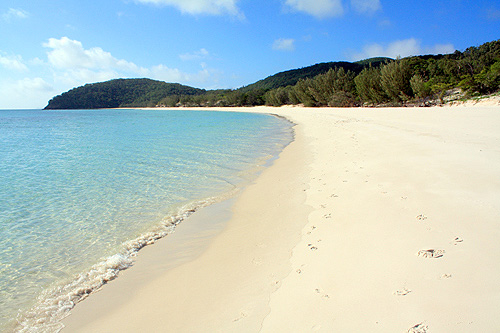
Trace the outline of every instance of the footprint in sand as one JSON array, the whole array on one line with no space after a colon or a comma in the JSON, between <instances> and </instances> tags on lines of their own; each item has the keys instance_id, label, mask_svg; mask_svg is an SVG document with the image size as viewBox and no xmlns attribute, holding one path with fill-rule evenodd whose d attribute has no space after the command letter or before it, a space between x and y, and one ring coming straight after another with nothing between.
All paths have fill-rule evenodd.
<instances>
[{"instance_id":1,"label":"footprint in sand","mask_svg":"<svg viewBox=\"0 0 500 333\"><path fill-rule=\"evenodd\" d=\"M399 296L403 296L407 295L412 292L412 291L406 288L402 288L404 289L396 291L392 294Z\"/></svg>"},{"instance_id":2,"label":"footprint in sand","mask_svg":"<svg viewBox=\"0 0 500 333\"><path fill-rule=\"evenodd\" d=\"M464 240L459 237L455 237L452 243L453 245L457 245L459 243L464 242L462 241Z\"/></svg>"},{"instance_id":3,"label":"footprint in sand","mask_svg":"<svg viewBox=\"0 0 500 333\"><path fill-rule=\"evenodd\" d=\"M248 312L244 311L241 311L239 317L233 320L233 322L236 322L248 316Z\"/></svg>"},{"instance_id":4,"label":"footprint in sand","mask_svg":"<svg viewBox=\"0 0 500 333\"><path fill-rule=\"evenodd\" d=\"M416 217L417 220L421 220L422 221L427 219L427 217L425 215L421 214L417 216Z\"/></svg>"},{"instance_id":5,"label":"footprint in sand","mask_svg":"<svg viewBox=\"0 0 500 333\"><path fill-rule=\"evenodd\" d=\"M275 281L271 283L271 289L272 287L273 292L277 290L281 287L281 281Z\"/></svg>"},{"instance_id":6,"label":"footprint in sand","mask_svg":"<svg viewBox=\"0 0 500 333\"><path fill-rule=\"evenodd\" d=\"M323 215L323 217L327 219L332 218L331 213L330 213Z\"/></svg>"},{"instance_id":7,"label":"footprint in sand","mask_svg":"<svg viewBox=\"0 0 500 333\"><path fill-rule=\"evenodd\" d=\"M317 331L321 330L322 326L318 324L319 325L315 325L310 329L313 331Z\"/></svg>"},{"instance_id":8,"label":"footprint in sand","mask_svg":"<svg viewBox=\"0 0 500 333\"><path fill-rule=\"evenodd\" d=\"M262 258L254 258L253 260L252 258L252 263L257 266L259 266L263 264L263 262Z\"/></svg>"},{"instance_id":9,"label":"footprint in sand","mask_svg":"<svg viewBox=\"0 0 500 333\"><path fill-rule=\"evenodd\" d=\"M428 330L428 326L424 325L423 323L419 323L410 328L407 332L410 333L426 333Z\"/></svg>"},{"instance_id":10,"label":"footprint in sand","mask_svg":"<svg viewBox=\"0 0 500 333\"><path fill-rule=\"evenodd\" d=\"M446 273L442 275L441 278L442 279L448 279L452 277L452 274Z\"/></svg>"},{"instance_id":11,"label":"footprint in sand","mask_svg":"<svg viewBox=\"0 0 500 333\"><path fill-rule=\"evenodd\" d=\"M313 231L317 228L314 226L312 226L311 229L311 231L309 231L308 230L307 235L310 235L312 232Z\"/></svg>"},{"instance_id":12,"label":"footprint in sand","mask_svg":"<svg viewBox=\"0 0 500 333\"><path fill-rule=\"evenodd\" d=\"M309 245L308 243L308 247L312 250L314 251L318 249L316 246L312 246L314 245L310 243Z\"/></svg>"},{"instance_id":13,"label":"footprint in sand","mask_svg":"<svg viewBox=\"0 0 500 333\"><path fill-rule=\"evenodd\" d=\"M321 295L322 298L326 299L330 298L329 295L324 293L321 289L317 288L316 290L315 288L316 293Z\"/></svg>"},{"instance_id":14,"label":"footprint in sand","mask_svg":"<svg viewBox=\"0 0 500 333\"><path fill-rule=\"evenodd\" d=\"M437 250L433 249L429 249L425 250L422 250L418 251L417 256L425 258L439 258L443 256L445 252L445 250L441 249Z\"/></svg>"}]
</instances>

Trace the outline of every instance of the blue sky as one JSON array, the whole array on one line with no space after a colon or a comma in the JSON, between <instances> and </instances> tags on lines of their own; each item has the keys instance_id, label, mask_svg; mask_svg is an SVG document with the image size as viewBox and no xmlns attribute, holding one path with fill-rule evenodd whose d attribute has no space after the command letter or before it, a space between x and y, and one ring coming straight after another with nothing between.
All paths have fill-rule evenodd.
<instances>
[{"instance_id":1,"label":"blue sky","mask_svg":"<svg viewBox=\"0 0 500 333\"><path fill-rule=\"evenodd\" d=\"M132 78L145 77L207 89L224 88L237 88L282 71L330 61L353 61L376 56L392 57L436 53L448 53L500 38L500 3L496 0L401 1L383 0L108 0L92 1L70 0L61 1L3 0L0 6L0 108L43 108L51 97L83 84L103 81L115 78Z\"/></svg>"}]
</instances>

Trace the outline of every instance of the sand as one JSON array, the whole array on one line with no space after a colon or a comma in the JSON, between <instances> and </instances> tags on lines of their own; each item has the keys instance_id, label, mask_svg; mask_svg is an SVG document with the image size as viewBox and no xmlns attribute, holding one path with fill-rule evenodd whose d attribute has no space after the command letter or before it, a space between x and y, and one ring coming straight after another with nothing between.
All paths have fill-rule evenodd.
<instances>
[{"instance_id":1,"label":"sand","mask_svg":"<svg viewBox=\"0 0 500 333\"><path fill-rule=\"evenodd\" d=\"M222 205L223 214L193 213L193 221L214 221L219 226L205 236L181 240L189 234L190 219L182 223L174 234L141 251L135 266L75 307L70 316L63 321L65 332L133 332L137 331L178 332L494 332L500 331L500 191L500 106L462 106L457 107L407 108L310 109L297 107L235 109L241 111L273 113L286 117L295 123L295 139L268 168L229 205ZM173 260L176 244L190 244L177 253L183 260Z\"/></svg>"}]
</instances>

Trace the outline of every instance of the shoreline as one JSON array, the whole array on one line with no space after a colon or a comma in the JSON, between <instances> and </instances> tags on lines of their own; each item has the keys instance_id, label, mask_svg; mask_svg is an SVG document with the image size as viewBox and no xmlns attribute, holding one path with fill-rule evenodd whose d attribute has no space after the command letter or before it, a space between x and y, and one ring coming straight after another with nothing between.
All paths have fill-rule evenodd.
<instances>
[{"instance_id":1,"label":"shoreline","mask_svg":"<svg viewBox=\"0 0 500 333\"><path fill-rule=\"evenodd\" d=\"M264 133L270 133L269 137L263 139L263 146L267 150L249 148L260 156L253 159L244 156L240 157L238 152L234 155L237 160L247 160L246 168L227 168L233 171L234 176L224 178L224 174L219 174L218 178L228 184L224 190L218 190L172 206L162 214L162 220L128 241L122 243L121 247L113 253L101 257L94 265L75 274L62 283L56 283L51 287L45 289L35 304L24 311L18 310L16 315L10 316L12 324L6 326L7 331L22 331L26 329L41 329L57 331L61 329L60 321L66 317L71 309L89 296L94 294L105 286L111 285L111 281L120 276L134 265L138 253L145 253L143 249L174 232L175 227L195 213L186 227L180 242L176 237L175 247L168 241L167 260L160 258L149 261L147 269L151 270L152 263L158 262L159 266L174 267L187 260L193 251L192 257L198 255L205 246L203 242L212 237L223 228L223 224L228 217L219 218L223 211L228 211L229 202L233 202L235 196L258 176L260 172L269 165L292 139L293 125L289 122L277 121L275 117L266 117L271 123L280 123L271 129L267 126ZM217 216L217 223L209 223L199 216L208 214L204 212L211 212L210 216ZM227 146L225 152L229 154L234 148ZM217 114L210 113L211 117L219 118ZM141 263L145 261L145 256L141 255ZM271 146L265 142L275 142ZM224 209L214 209L222 205Z\"/></svg>"},{"instance_id":2,"label":"shoreline","mask_svg":"<svg viewBox=\"0 0 500 333\"><path fill-rule=\"evenodd\" d=\"M425 332L424 327L434 331L494 331L500 328L496 313L500 305L500 291L495 277L500 273L499 255L500 180L500 107L458 107L404 108L362 108L350 109L282 107L224 108L229 111L260 112L284 116L295 124L296 138L267 169L237 197L231 208L232 215L221 233L214 237L196 258L142 281L137 277L125 288L118 287L133 273L133 268L76 307L64 322L66 331L201 331L275 332L280 331L402 331Z\"/></svg>"},{"instance_id":3,"label":"shoreline","mask_svg":"<svg viewBox=\"0 0 500 333\"><path fill-rule=\"evenodd\" d=\"M150 326L137 322L137 327L125 322L120 326L120 319L113 318L117 308L128 312L127 306L137 304L136 296L141 298L143 294L156 295L158 291L158 284L163 285L160 289L178 301L184 297L178 290L179 284L193 290L199 288L196 293L198 298L204 295L203 301L207 304L221 295L205 289L196 282L189 283L190 279L200 279L198 272L203 271L206 275L203 283L217 286L221 290L233 285L233 291L237 292L239 281L245 280L252 292L246 291L248 296L262 289L266 289L266 295L277 287L268 281L267 272L281 266L280 278L288 274L286 262L293 246L300 236L300 228L294 228L290 231L295 234L286 251L279 246L274 249L272 263L264 263L264 259L258 256L253 252L261 252L263 256L268 256L269 244L284 231L276 226L272 227L275 233L269 234L268 226L275 219L288 215L290 219L294 218L293 214L302 211L303 207L292 207L297 203L305 200L305 193L299 193L296 202L287 202L282 205L273 201L274 197L287 195L288 181L301 166L291 168L282 174L274 172L276 164L287 162L293 163L295 152L300 154L306 150L295 148L298 132L295 128L293 141L264 170L260 171L257 180L244 187L242 192L232 199L233 203L223 202L222 204L230 207L232 217L226 223L210 212L213 205L198 211L176 227L176 232L139 252L136 264L122 273L120 277L72 310L72 314L62 322L66 326L62 331L98 331L107 329L95 325L101 320L112 320L113 329L125 330L162 330L157 322L151 317ZM200 219L209 219L226 225L222 233L212 234L212 239L204 242L204 252L197 248L188 256L189 260L181 265L166 270L158 269L162 265L161 257L169 243L179 243L179 235L185 234L193 218L199 220L199 213L205 215ZM194 315L184 312L180 306L169 306L169 317L162 316L161 323L171 330L183 330L181 326L175 326L172 320ZM274 215L261 219L255 224L255 217L264 213L248 212L248 207L238 207L241 200L245 202L247 197L258 201L252 205L266 211L265 215L274 210ZM156 318L160 315L152 310L167 306L151 305L147 306L141 302L140 317L151 316ZM264 196L260 195L266 183L276 179L282 179L283 189L273 189ZM247 309L228 314L226 320L232 323L235 318L247 316ZM219 311L225 312L226 304L236 301L229 292L223 302L218 302ZM261 320L266 316L265 302L253 308ZM145 261L153 266L154 278L147 277L148 282L144 284L141 278L150 273ZM246 225L231 229L231 223L235 218L244 220ZM124 295L123 290L136 289L135 296ZM239 264L241 254L249 256L245 259L246 268ZM302 221L298 220L294 223L304 224L307 218L307 211L304 210ZM158 282L165 278L169 279L173 274L175 283ZM259 235L252 234L252 229L260 225ZM241 330L247 326L247 321L240 321ZM251 297L255 304L263 301L257 297ZM199 308L199 315L201 318L206 309ZM196 330L206 330L206 325L200 325ZM217 266L222 256L224 261L222 267ZM230 253L226 253L226 245L231 247ZM96 318L95 322L87 322L88 318ZM217 267L218 271L212 272L210 267ZM218 111L234 111L230 108ZM234 274L239 274L239 278L235 279ZM223 247L213 245L218 242ZM135 314L137 309L130 309ZM234 305L234 310L240 306ZM206 264L206 260L213 263ZM144 255L147 259L141 260Z\"/></svg>"}]
</instances>

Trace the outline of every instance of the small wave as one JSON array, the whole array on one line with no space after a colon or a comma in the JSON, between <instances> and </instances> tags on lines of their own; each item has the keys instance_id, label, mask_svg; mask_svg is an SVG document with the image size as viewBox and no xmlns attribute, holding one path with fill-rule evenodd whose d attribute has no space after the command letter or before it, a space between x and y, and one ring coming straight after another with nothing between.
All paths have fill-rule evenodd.
<instances>
[{"instance_id":1,"label":"small wave","mask_svg":"<svg viewBox=\"0 0 500 333\"><path fill-rule=\"evenodd\" d=\"M200 209L233 196L237 190L220 197L212 197L205 200L187 204L179 208L177 213L167 217L153 230L123 244L123 249L120 253L113 255L94 265L87 271L76 276L70 283L43 291L37 299L37 304L27 312L18 314L14 332L30 333L35 332L59 332L64 326L61 322L77 304L118 276L120 272L132 266L133 260L139 250L148 245L154 244L158 240L174 232L176 226L196 211Z\"/></svg>"}]
</instances>

